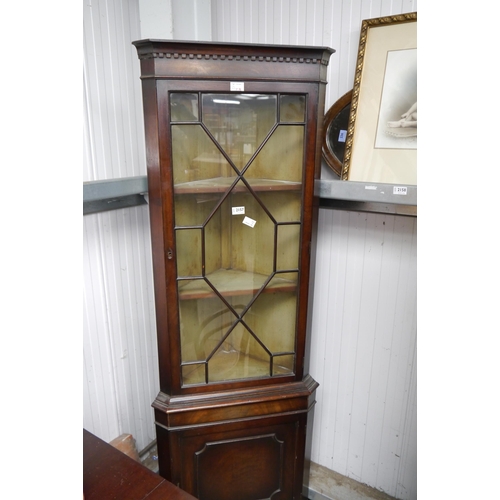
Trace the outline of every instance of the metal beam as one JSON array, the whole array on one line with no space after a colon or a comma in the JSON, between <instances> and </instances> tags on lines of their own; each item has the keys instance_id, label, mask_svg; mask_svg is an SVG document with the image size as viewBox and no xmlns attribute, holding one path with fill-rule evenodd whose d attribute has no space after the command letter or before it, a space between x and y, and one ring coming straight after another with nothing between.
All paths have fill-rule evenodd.
<instances>
[{"instance_id":1,"label":"metal beam","mask_svg":"<svg viewBox=\"0 0 500 500\"><path fill-rule=\"evenodd\" d=\"M413 216L417 216L417 187L412 185L399 185L345 181L316 180L315 185L315 193L320 199L320 207L323 208ZM83 183L83 214L88 214L146 204L148 191L147 176L131 177L87 182Z\"/></svg>"},{"instance_id":2,"label":"metal beam","mask_svg":"<svg viewBox=\"0 0 500 500\"><path fill-rule=\"evenodd\" d=\"M148 192L147 180L147 176L137 176L135 177L118 178L105 180L85 182L83 184L83 201L93 201L106 199L137 194L144 194Z\"/></svg>"},{"instance_id":3,"label":"metal beam","mask_svg":"<svg viewBox=\"0 0 500 500\"><path fill-rule=\"evenodd\" d=\"M86 182L83 183L83 215L147 204L145 197L148 191L147 180L147 176L132 177Z\"/></svg>"},{"instance_id":4,"label":"metal beam","mask_svg":"<svg viewBox=\"0 0 500 500\"><path fill-rule=\"evenodd\" d=\"M415 185L372 183L350 181L330 180L320 180L315 182L315 192L321 199L336 200L343 200L353 202L372 203L370 202L379 203L401 205L417 206L417 188Z\"/></svg>"}]
</instances>

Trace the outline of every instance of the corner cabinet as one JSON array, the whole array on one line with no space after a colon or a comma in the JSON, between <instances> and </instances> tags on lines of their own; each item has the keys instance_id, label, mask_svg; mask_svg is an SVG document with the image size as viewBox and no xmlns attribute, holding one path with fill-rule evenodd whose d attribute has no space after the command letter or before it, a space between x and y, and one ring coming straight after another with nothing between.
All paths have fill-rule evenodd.
<instances>
[{"instance_id":1,"label":"corner cabinet","mask_svg":"<svg viewBox=\"0 0 500 500\"><path fill-rule=\"evenodd\" d=\"M299 500L307 473L308 437L317 384L308 374L308 305L318 200L314 195L314 181L320 173L322 128L327 67L332 49L321 47L283 46L144 40L134 42L140 59L144 109L161 391L154 402L160 474L201 500Z\"/></svg>"}]
</instances>

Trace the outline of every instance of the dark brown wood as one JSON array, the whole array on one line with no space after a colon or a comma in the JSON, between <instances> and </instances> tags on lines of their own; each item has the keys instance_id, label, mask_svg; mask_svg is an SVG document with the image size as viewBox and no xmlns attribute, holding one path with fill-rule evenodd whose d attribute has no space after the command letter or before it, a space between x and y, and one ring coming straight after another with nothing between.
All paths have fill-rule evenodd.
<instances>
[{"instance_id":1,"label":"dark brown wood","mask_svg":"<svg viewBox=\"0 0 500 500\"><path fill-rule=\"evenodd\" d=\"M84 429L83 434L83 494L85 500L110 500L114 499L127 500L140 500L144 499L151 500L195 500L195 498L145 467L123 453Z\"/></svg>"},{"instance_id":2,"label":"dark brown wood","mask_svg":"<svg viewBox=\"0 0 500 500\"><path fill-rule=\"evenodd\" d=\"M202 500L263 500L301 500L302 485L307 481L308 438L317 384L308 374L308 331L310 327L311 273L319 200L314 193L314 180L319 178L321 165L321 144L327 65L333 50L325 47L311 47L142 40L135 43L141 63L145 123L159 357L160 392L154 403L160 471L161 475ZM216 295L211 289L177 288L177 276L175 210L177 197L223 193L231 179L205 181L186 179L173 186L173 141L169 98L171 92L198 93L230 93L230 82L243 82L245 94L288 94L304 96L305 112L301 125L304 129L303 182L253 182L255 192L276 190L276 196L295 191L297 199L301 197L301 238L298 251L297 281L273 286L268 292L296 293L299 305L296 316L295 367L281 375L209 382L182 386L179 306L189 300L209 300ZM257 289L243 287L228 291L226 296L239 296ZM249 187L245 184L233 190L235 194Z\"/></svg>"},{"instance_id":3,"label":"dark brown wood","mask_svg":"<svg viewBox=\"0 0 500 500\"><path fill-rule=\"evenodd\" d=\"M210 42L199 42L169 41L148 39L134 42L141 62L141 78L160 78L225 80L242 78L246 80L291 81L319 81L326 83L326 69L333 50L327 47L293 46L235 43L231 44ZM200 71L200 65L209 69L209 71Z\"/></svg>"},{"instance_id":4,"label":"dark brown wood","mask_svg":"<svg viewBox=\"0 0 500 500\"><path fill-rule=\"evenodd\" d=\"M319 384L308 374L303 381L286 384L278 384L239 390L232 390L189 396L183 396L171 397L164 393L160 393L153 404L156 411L157 422L168 429L217 423L221 423L239 419L248 419L277 414L308 412L314 402L313 394Z\"/></svg>"},{"instance_id":5,"label":"dark brown wood","mask_svg":"<svg viewBox=\"0 0 500 500\"><path fill-rule=\"evenodd\" d=\"M194 495L202 499L245 498L245 492L256 495L247 498L299 499L304 480L307 422L314 403L314 393L317 383L308 375L303 382L277 386L209 394L201 396L168 398L165 394L154 402L157 427L158 450L161 456L176 457L177 460L160 460L160 473ZM221 463L233 463L232 467L219 467L216 476L205 471L206 456ZM252 485L273 488L270 496L259 496L254 488L242 488L244 483L239 476L244 470L246 475L245 481ZM238 459L238 449L245 453ZM276 441L280 447L269 444ZM279 452L278 459L271 454ZM208 447L211 453L204 455ZM278 462L279 475L275 467ZM244 466L254 463L252 467Z\"/></svg>"}]
</instances>

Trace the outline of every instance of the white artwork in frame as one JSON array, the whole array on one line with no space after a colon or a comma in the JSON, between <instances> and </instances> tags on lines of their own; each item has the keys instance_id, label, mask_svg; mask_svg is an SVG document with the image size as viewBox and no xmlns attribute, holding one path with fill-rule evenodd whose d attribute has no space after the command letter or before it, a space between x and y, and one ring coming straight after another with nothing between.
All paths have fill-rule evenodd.
<instances>
[{"instance_id":1,"label":"white artwork in frame","mask_svg":"<svg viewBox=\"0 0 500 500\"><path fill-rule=\"evenodd\" d=\"M375 148L404 149L417 149L417 122L416 118L417 88L417 49L408 49L404 50L388 51L376 136Z\"/></svg>"}]
</instances>

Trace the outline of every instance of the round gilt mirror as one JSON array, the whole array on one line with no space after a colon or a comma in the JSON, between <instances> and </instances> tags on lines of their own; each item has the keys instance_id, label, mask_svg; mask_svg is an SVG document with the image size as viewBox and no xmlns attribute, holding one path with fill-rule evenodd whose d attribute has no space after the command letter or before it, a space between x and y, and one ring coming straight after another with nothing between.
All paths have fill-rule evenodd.
<instances>
[{"instance_id":1,"label":"round gilt mirror","mask_svg":"<svg viewBox=\"0 0 500 500\"><path fill-rule=\"evenodd\" d=\"M323 125L322 152L323 157L328 166L340 177L342 170L349 117L351 105L352 90L351 90L338 99L330 108L325 115Z\"/></svg>"}]
</instances>

